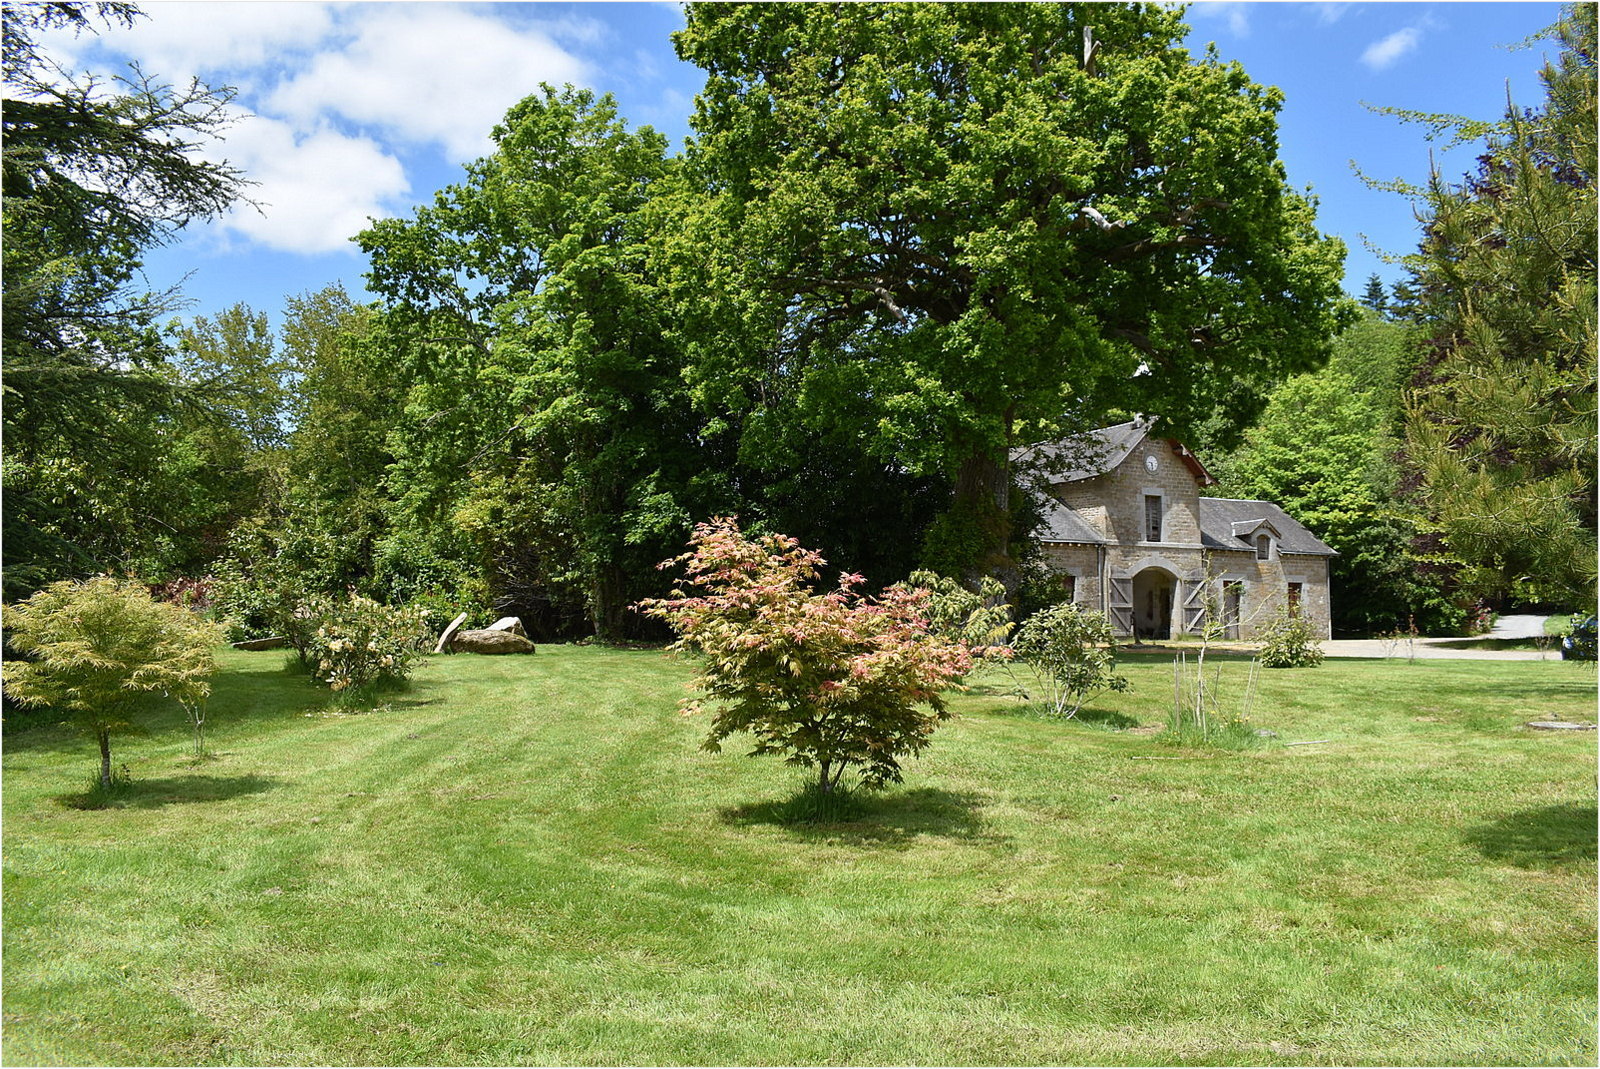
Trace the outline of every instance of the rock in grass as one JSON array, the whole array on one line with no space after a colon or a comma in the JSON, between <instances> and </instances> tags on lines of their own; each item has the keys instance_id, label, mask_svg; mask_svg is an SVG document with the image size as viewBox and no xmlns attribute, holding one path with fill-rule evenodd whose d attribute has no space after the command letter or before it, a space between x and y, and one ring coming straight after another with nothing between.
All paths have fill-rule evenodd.
<instances>
[{"instance_id":1,"label":"rock in grass","mask_svg":"<svg viewBox=\"0 0 1600 1069\"><path fill-rule=\"evenodd\" d=\"M284 648L288 645L288 639L283 636L275 636L241 641L233 643L232 648L249 651L260 651Z\"/></svg>"},{"instance_id":2,"label":"rock in grass","mask_svg":"<svg viewBox=\"0 0 1600 1069\"><path fill-rule=\"evenodd\" d=\"M454 652L489 654L534 653L534 644L524 637L505 631L482 629L458 631L450 640L449 649Z\"/></svg>"},{"instance_id":3,"label":"rock in grass","mask_svg":"<svg viewBox=\"0 0 1600 1069\"><path fill-rule=\"evenodd\" d=\"M1539 722L1528 722L1525 726L1537 730L1596 730L1597 725L1593 723L1578 723L1559 721L1541 721Z\"/></svg>"}]
</instances>

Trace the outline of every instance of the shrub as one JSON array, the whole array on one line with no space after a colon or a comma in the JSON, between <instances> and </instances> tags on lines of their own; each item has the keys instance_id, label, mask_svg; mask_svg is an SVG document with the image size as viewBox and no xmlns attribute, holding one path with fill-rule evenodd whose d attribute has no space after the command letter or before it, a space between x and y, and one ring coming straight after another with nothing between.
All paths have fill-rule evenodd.
<instances>
[{"instance_id":1,"label":"shrub","mask_svg":"<svg viewBox=\"0 0 1600 1069\"><path fill-rule=\"evenodd\" d=\"M1005 587L993 577L983 577L978 591L974 592L963 586L958 580L925 570L911 572L906 584L927 592L924 611L931 631L951 642L964 644L977 656L1004 655L1010 653L1006 643L1013 626L1005 599Z\"/></svg>"},{"instance_id":2,"label":"shrub","mask_svg":"<svg viewBox=\"0 0 1600 1069\"><path fill-rule=\"evenodd\" d=\"M211 590L213 615L222 621L229 641L286 635L296 610L307 598L307 590L303 582L278 560L269 558L255 563L247 570L230 558L216 562Z\"/></svg>"},{"instance_id":3,"label":"shrub","mask_svg":"<svg viewBox=\"0 0 1600 1069\"><path fill-rule=\"evenodd\" d=\"M1114 635L1105 614L1070 603L1062 603L1032 614L1019 628L1013 646L1017 658L1031 670L1043 695L1048 713L1067 719L1076 715L1090 695L1102 690L1125 691L1129 681L1115 672Z\"/></svg>"},{"instance_id":4,"label":"shrub","mask_svg":"<svg viewBox=\"0 0 1600 1069\"><path fill-rule=\"evenodd\" d=\"M692 594L676 588L672 598L641 601L638 609L671 625L681 636L672 648L705 656L696 685L718 705L704 748L717 753L728 736L748 731L756 741L750 755L782 754L790 764L818 769L817 790L832 793L847 768L856 768L868 788L901 781L900 756L918 754L948 713L939 695L972 669L968 647L930 633L926 612L927 592L894 586L875 601L858 594L861 575L841 574L837 590L821 595L810 590L824 560L785 535L746 537L731 518L696 525L689 552L662 565L683 564Z\"/></svg>"},{"instance_id":5,"label":"shrub","mask_svg":"<svg viewBox=\"0 0 1600 1069\"><path fill-rule=\"evenodd\" d=\"M1258 636L1261 646L1258 659L1263 666L1269 668L1315 667L1322 663L1324 654L1318 642L1313 638L1310 625L1295 607L1286 605L1267 621Z\"/></svg>"},{"instance_id":6,"label":"shrub","mask_svg":"<svg viewBox=\"0 0 1600 1069\"><path fill-rule=\"evenodd\" d=\"M221 639L219 629L184 608L154 600L144 585L100 576L89 580L56 582L6 611L9 644L28 660L5 662L4 675L8 695L24 704L50 707L70 714L77 725L98 740L101 756L100 783L107 792L113 789L110 734L134 729L137 716L149 706L165 699L188 705L205 700L215 668L213 649Z\"/></svg>"},{"instance_id":7,"label":"shrub","mask_svg":"<svg viewBox=\"0 0 1600 1069\"><path fill-rule=\"evenodd\" d=\"M336 692L355 690L363 692L376 685L399 683L408 678L426 642L423 611L415 608L392 608L353 593L346 599L316 598L306 602L298 625L308 632L306 655L313 678Z\"/></svg>"}]
</instances>

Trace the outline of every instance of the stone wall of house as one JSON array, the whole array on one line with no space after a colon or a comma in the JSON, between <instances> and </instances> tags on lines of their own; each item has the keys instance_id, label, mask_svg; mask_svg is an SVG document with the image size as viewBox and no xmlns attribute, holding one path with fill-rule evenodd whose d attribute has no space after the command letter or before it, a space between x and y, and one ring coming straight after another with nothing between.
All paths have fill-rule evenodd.
<instances>
[{"instance_id":1,"label":"stone wall of house","mask_svg":"<svg viewBox=\"0 0 1600 1069\"><path fill-rule=\"evenodd\" d=\"M1300 608L1322 637L1332 636L1327 557L1312 555L1280 556L1275 547L1270 560L1258 561L1253 550L1206 550L1201 547L1198 482L1175 449L1165 439L1147 438L1112 471L1096 477L1053 487L1057 496L1112 543L1104 546L1050 543L1041 546L1048 566L1058 573L1073 576L1074 600L1097 610L1110 611L1110 589L1102 582L1101 557L1106 578L1131 578L1152 567L1170 573L1175 607L1172 622L1174 634L1185 631L1182 604L1205 576L1241 584L1237 638L1250 640L1287 599L1289 583L1300 583ZM1156 543L1145 539L1145 496L1155 494L1163 499L1162 539ZM1146 468L1147 456L1157 459L1157 471ZM1215 604L1221 604L1223 590L1215 589Z\"/></svg>"},{"instance_id":2,"label":"stone wall of house","mask_svg":"<svg viewBox=\"0 0 1600 1069\"><path fill-rule=\"evenodd\" d=\"M1041 546L1047 568L1059 575L1069 575L1073 577L1073 601L1097 611L1102 608L1102 590L1099 569L1101 551L1096 546L1071 544L1052 543Z\"/></svg>"},{"instance_id":3,"label":"stone wall of house","mask_svg":"<svg viewBox=\"0 0 1600 1069\"><path fill-rule=\"evenodd\" d=\"M1312 625L1313 633L1323 638L1331 637L1331 610L1326 556L1292 555L1281 557L1275 552L1270 560L1260 562L1251 551L1214 551L1208 553L1210 572L1224 585L1233 582L1240 583L1240 602L1237 638L1251 640L1287 600L1289 583L1301 583L1300 602L1301 612Z\"/></svg>"},{"instance_id":4,"label":"stone wall of house","mask_svg":"<svg viewBox=\"0 0 1600 1069\"><path fill-rule=\"evenodd\" d=\"M1201 541L1198 511L1199 493L1194 476L1166 439L1146 438L1118 467L1102 475L1056 487L1058 496L1111 541L1128 545L1139 543L1150 546L1174 544L1198 547ZM1156 494L1163 498L1163 525L1161 542L1153 543L1145 541L1145 495ZM1147 471L1146 457L1156 458L1157 472Z\"/></svg>"}]
</instances>

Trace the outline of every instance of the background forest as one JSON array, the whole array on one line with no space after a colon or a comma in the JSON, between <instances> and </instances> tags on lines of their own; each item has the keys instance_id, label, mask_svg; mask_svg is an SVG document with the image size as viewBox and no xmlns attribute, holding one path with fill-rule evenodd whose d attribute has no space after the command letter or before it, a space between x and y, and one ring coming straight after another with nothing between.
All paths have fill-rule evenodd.
<instances>
[{"instance_id":1,"label":"background forest","mask_svg":"<svg viewBox=\"0 0 1600 1069\"><path fill-rule=\"evenodd\" d=\"M1401 286L1341 294L1342 244L1315 231L1314 205L1287 187L1274 153L1276 97L1237 66L1183 51L1181 14L1157 7L1045 5L853 7L841 18L811 6L691 6L677 51L708 72L686 153L587 90L549 88L514 107L494 132L496 149L409 218L377 221L359 237L376 302L360 304L338 286L310 290L282 310L281 330L243 304L215 317L175 317L179 295L139 287L142 255L248 192L247 176L194 153L226 121L227 91L133 81L100 87L57 68L34 41L41 27L65 23L110 33L140 16L130 4L6 5L4 19L4 598L10 603L57 579L119 572L217 610L242 635L263 628L286 599L350 589L433 617L520 615L534 637L653 638L653 624L627 607L666 588L656 563L679 552L696 520L737 513L748 530L783 531L881 587L922 566L962 579L998 574L1022 602L1044 598L1011 449L1149 412L1201 454L1228 495L1273 499L1333 547L1336 632L1459 631L1481 606L1592 610L1595 585L1595 5L1574 5L1553 35L1544 102L1491 120L1395 113L1432 135L1486 141L1475 171L1412 189L1422 235Z\"/></svg>"}]
</instances>

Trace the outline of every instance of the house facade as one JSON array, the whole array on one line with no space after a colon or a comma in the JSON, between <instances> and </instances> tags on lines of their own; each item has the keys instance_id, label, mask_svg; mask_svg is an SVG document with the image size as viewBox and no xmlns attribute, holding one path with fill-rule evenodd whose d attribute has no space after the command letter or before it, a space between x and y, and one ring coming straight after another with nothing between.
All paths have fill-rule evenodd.
<instances>
[{"instance_id":1,"label":"house facade","mask_svg":"<svg viewBox=\"0 0 1600 1069\"><path fill-rule=\"evenodd\" d=\"M1217 482L1183 443L1153 434L1154 420L1142 419L1018 452L1012 460L1022 470L1036 469L1043 524L1039 538L1044 557L1071 600L1104 612L1118 634L1152 639L1199 633L1210 612L1220 613L1228 638L1249 639L1285 604L1295 604L1318 636L1331 637L1328 563L1337 553L1271 502L1205 497L1201 490Z\"/></svg>"}]
</instances>

